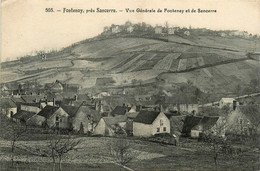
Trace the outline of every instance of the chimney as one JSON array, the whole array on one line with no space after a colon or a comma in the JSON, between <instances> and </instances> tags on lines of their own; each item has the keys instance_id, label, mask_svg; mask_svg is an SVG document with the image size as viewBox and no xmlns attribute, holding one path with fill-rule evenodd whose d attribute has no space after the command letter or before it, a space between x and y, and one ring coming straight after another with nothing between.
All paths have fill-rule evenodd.
<instances>
[{"instance_id":1,"label":"chimney","mask_svg":"<svg viewBox=\"0 0 260 171\"><path fill-rule=\"evenodd\" d=\"M55 98L53 98L53 106L55 106Z\"/></svg>"},{"instance_id":2,"label":"chimney","mask_svg":"<svg viewBox=\"0 0 260 171\"><path fill-rule=\"evenodd\" d=\"M233 110L236 110L237 105L237 101L234 100L233 103Z\"/></svg>"}]
</instances>

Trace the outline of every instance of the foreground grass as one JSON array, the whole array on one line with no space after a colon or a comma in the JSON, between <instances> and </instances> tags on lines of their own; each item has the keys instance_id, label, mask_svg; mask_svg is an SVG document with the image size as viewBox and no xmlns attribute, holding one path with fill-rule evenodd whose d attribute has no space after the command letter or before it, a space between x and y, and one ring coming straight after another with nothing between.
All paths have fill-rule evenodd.
<instances>
[{"instance_id":1,"label":"foreground grass","mask_svg":"<svg viewBox=\"0 0 260 171\"><path fill-rule=\"evenodd\" d=\"M210 147L198 142L195 140L186 140L188 139L181 140L181 146L177 147L170 145L161 144L147 141L143 141L135 138L128 140L131 146L131 150L135 150L141 152L126 166L134 170L260 170L260 157L259 152L251 150L248 151L236 156L232 156L227 154L219 154L218 165L217 168L214 163L214 157ZM102 137L80 137L81 142L79 145L81 150L70 152L63 160L63 165L62 163L63 170L123 170L125 169L112 163L116 161L110 153L109 144L116 138ZM2 153L0 164L1 162L1 170L16 170L17 168L23 170L52 170L53 165L50 158L37 156L20 149L16 149L14 166L11 165L10 160L5 160L10 154L10 150L8 146L3 147L3 144L0 144ZM36 145L44 145L47 141L42 140L38 141L21 141L17 142L17 146L32 147ZM27 157L28 160L19 160Z\"/></svg>"}]
</instances>

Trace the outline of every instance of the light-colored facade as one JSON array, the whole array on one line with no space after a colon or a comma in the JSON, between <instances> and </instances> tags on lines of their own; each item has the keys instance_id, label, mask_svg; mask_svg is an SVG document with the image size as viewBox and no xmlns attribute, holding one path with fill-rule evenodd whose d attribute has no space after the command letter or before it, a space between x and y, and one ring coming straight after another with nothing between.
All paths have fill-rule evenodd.
<instances>
[{"instance_id":1,"label":"light-colored facade","mask_svg":"<svg viewBox=\"0 0 260 171\"><path fill-rule=\"evenodd\" d=\"M24 104L21 104L21 110L24 110L25 111L37 113L41 111L41 109L40 108L36 106L32 106Z\"/></svg>"},{"instance_id":2,"label":"light-colored facade","mask_svg":"<svg viewBox=\"0 0 260 171\"><path fill-rule=\"evenodd\" d=\"M170 133L170 122L166 115L162 112L161 112L152 123L153 124L148 124L136 122L133 122L133 134L134 136L147 137L154 136L152 135L163 133Z\"/></svg>"}]
</instances>

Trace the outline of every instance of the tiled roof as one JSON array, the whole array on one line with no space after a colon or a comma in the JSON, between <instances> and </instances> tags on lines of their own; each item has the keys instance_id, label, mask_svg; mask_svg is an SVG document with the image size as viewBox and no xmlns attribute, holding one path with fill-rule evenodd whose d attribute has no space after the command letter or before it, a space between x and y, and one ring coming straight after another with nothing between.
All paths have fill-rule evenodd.
<instances>
[{"instance_id":1,"label":"tiled roof","mask_svg":"<svg viewBox=\"0 0 260 171\"><path fill-rule=\"evenodd\" d=\"M9 98L1 98L0 101L0 106L3 108L13 108L17 107L15 103Z\"/></svg>"},{"instance_id":2,"label":"tiled roof","mask_svg":"<svg viewBox=\"0 0 260 171\"><path fill-rule=\"evenodd\" d=\"M125 115L125 113L129 111L131 108L130 107L122 106L116 106L115 108L111 113L112 116L119 115Z\"/></svg>"},{"instance_id":3,"label":"tiled roof","mask_svg":"<svg viewBox=\"0 0 260 171\"><path fill-rule=\"evenodd\" d=\"M140 111L136 118L135 117L134 122L137 122L147 124L152 124L153 122L157 117L160 113L161 112L153 111L147 111L144 110Z\"/></svg>"},{"instance_id":4,"label":"tiled roof","mask_svg":"<svg viewBox=\"0 0 260 171\"><path fill-rule=\"evenodd\" d=\"M44 107L37 115L42 116L48 119L60 108L55 106L50 106L48 105Z\"/></svg>"},{"instance_id":5,"label":"tiled roof","mask_svg":"<svg viewBox=\"0 0 260 171\"><path fill-rule=\"evenodd\" d=\"M24 119L22 120L26 121L34 115L36 114L34 112L30 112L21 110L19 111L14 115L13 114L13 118L21 120Z\"/></svg>"}]
</instances>

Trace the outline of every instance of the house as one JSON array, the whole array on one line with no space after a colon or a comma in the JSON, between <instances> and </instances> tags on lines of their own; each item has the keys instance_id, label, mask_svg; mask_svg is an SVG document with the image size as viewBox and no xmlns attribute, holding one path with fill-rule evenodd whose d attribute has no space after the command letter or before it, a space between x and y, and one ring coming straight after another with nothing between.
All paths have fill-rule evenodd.
<instances>
[{"instance_id":1,"label":"house","mask_svg":"<svg viewBox=\"0 0 260 171\"><path fill-rule=\"evenodd\" d=\"M191 115L193 116L188 115L184 118L184 122L183 127L181 133L182 131L183 135L188 136L190 136L192 128L199 124L200 120L204 117L198 116Z\"/></svg>"},{"instance_id":2,"label":"house","mask_svg":"<svg viewBox=\"0 0 260 171\"><path fill-rule=\"evenodd\" d=\"M245 106L241 106L237 107L237 110L233 110L227 117L227 133L231 134L242 135L252 135L258 133L259 135L260 131L260 115L259 106L257 105L249 105Z\"/></svg>"},{"instance_id":3,"label":"house","mask_svg":"<svg viewBox=\"0 0 260 171\"><path fill-rule=\"evenodd\" d=\"M13 120L17 122L19 122L25 124L27 123L28 119L29 119L36 114L34 112L30 112L21 110L19 111L14 115L12 117Z\"/></svg>"},{"instance_id":4,"label":"house","mask_svg":"<svg viewBox=\"0 0 260 171\"><path fill-rule=\"evenodd\" d=\"M229 106L230 107L234 104L235 105L236 104L236 100L233 98L221 98L221 100L219 102L219 107L222 108L225 106Z\"/></svg>"},{"instance_id":5,"label":"house","mask_svg":"<svg viewBox=\"0 0 260 171\"><path fill-rule=\"evenodd\" d=\"M194 126L191 130L191 137L194 138L198 138L201 132L207 135L211 134L212 135L220 136L224 137L225 136L226 128L226 123L224 117L212 116L204 116L196 126Z\"/></svg>"},{"instance_id":6,"label":"house","mask_svg":"<svg viewBox=\"0 0 260 171\"><path fill-rule=\"evenodd\" d=\"M112 25L111 28L112 33L117 33L121 32L121 29L119 25Z\"/></svg>"},{"instance_id":7,"label":"house","mask_svg":"<svg viewBox=\"0 0 260 171\"><path fill-rule=\"evenodd\" d=\"M163 28L162 26L156 26L155 29L155 34L162 34Z\"/></svg>"},{"instance_id":8,"label":"house","mask_svg":"<svg viewBox=\"0 0 260 171\"><path fill-rule=\"evenodd\" d=\"M170 133L170 121L168 117L162 112L150 111L143 111L145 110L141 111L140 112L134 120L133 123L133 134L134 136L147 137L154 136L152 135L163 133Z\"/></svg>"},{"instance_id":9,"label":"house","mask_svg":"<svg viewBox=\"0 0 260 171\"><path fill-rule=\"evenodd\" d=\"M17 112L20 110L21 106L22 103L26 103L25 102L22 98L18 97L11 97L11 100L16 104L17 108Z\"/></svg>"},{"instance_id":10,"label":"house","mask_svg":"<svg viewBox=\"0 0 260 171\"><path fill-rule=\"evenodd\" d=\"M83 103L82 103L77 110L75 114L72 119L72 124L73 130L78 131L81 129L82 126L83 130L81 130L85 133L89 132L93 132L101 117L99 112L95 110L90 108L90 107Z\"/></svg>"},{"instance_id":11,"label":"house","mask_svg":"<svg viewBox=\"0 0 260 171\"><path fill-rule=\"evenodd\" d=\"M41 110L41 106L39 102L35 102L37 103L21 103L20 109L24 111L32 112L35 113L39 113Z\"/></svg>"},{"instance_id":12,"label":"house","mask_svg":"<svg viewBox=\"0 0 260 171\"><path fill-rule=\"evenodd\" d=\"M9 98L1 98L0 100L0 104L1 112L5 115L10 118L17 113L17 105Z\"/></svg>"},{"instance_id":13,"label":"house","mask_svg":"<svg viewBox=\"0 0 260 171\"><path fill-rule=\"evenodd\" d=\"M189 36L190 36L190 32L188 31L184 31L184 35Z\"/></svg>"},{"instance_id":14,"label":"house","mask_svg":"<svg viewBox=\"0 0 260 171\"><path fill-rule=\"evenodd\" d=\"M111 112L109 116L110 116L125 115L126 113L126 112L130 111L131 107L128 107L123 104L123 106L116 106L112 112Z\"/></svg>"},{"instance_id":15,"label":"house","mask_svg":"<svg viewBox=\"0 0 260 171\"><path fill-rule=\"evenodd\" d=\"M111 117L105 117L101 118L97 125L96 126L94 130L94 134L96 135L111 136L115 136L120 130L123 131L125 130L127 117L124 115L117 115L119 116Z\"/></svg>"},{"instance_id":16,"label":"house","mask_svg":"<svg viewBox=\"0 0 260 171\"><path fill-rule=\"evenodd\" d=\"M173 28L168 28L167 32L168 30L168 34L173 35L175 33L175 29Z\"/></svg>"},{"instance_id":17,"label":"house","mask_svg":"<svg viewBox=\"0 0 260 171\"><path fill-rule=\"evenodd\" d=\"M46 124L51 128L63 128L65 129L70 127L69 120L69 114L62 109L61 107L53 106L48 106L48 104L45 108L40 111L37 115L42 117L46 119Z\"/></svg>"},{"instance_id":18,"label":"house","mask_svg":"<svg viewBox=\"0 0 260 171\"><path fill-rule=\"evenodd\" d=\"M128 33L132 33L134 31L134 27L131 25L129 26L128 26L126 30Z\"/></svg>"},{"instance_id":19,"label":"house","mask_svg":"<svg viewBox=\"0 0 260 171\"><path fill-rule=\"evenodd\" d=\"M163 110L164 112L169 113L167 112L172 112L176 111L180 113L189 113L195 115L198 113L198 108L199 106L196 99L192 98L188 98L188 99L181 97L170 97L166 96L165 99L165 106Z\"/></svg>"}]
</instances>

